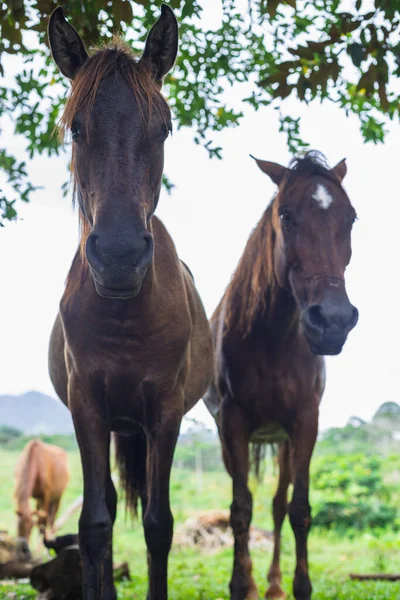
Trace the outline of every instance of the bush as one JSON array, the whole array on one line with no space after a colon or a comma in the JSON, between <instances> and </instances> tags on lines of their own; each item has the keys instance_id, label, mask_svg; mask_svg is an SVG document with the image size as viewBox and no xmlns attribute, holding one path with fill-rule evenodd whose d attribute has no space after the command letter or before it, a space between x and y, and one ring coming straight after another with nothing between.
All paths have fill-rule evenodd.
<instances>
[{"instance_id":1,"label":"bush","mask_svg":"<svg viewBox=\"0 0 400 600\"><path fill-rule=\"evenodd\" d=\"M312 489L316 491L313 503L313 525L325 528L344 529L353 528L359 530L390 527L396 527L397 507L390 503L390 489L384 482L381 470L382 459L376 456L368 456L361 454L344 456L328 456L318 457L313 465L312 482Z\"/></svg>"}]
</instances>

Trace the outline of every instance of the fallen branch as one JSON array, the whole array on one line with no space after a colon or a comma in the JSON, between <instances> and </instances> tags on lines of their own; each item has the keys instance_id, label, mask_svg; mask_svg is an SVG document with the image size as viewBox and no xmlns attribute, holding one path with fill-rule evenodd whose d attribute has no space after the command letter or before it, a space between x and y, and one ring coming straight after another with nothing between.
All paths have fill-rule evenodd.
<instances>
[{"instance_id":1,"label":"fallen branch","mask_svg":"<svg viewBox=\"0 0 400 600\"><path fill-rule=\"evenodd\" d=\"M56 521L53 528L53 533L55 533L65 525L66 523L75 512L82 507L83 501L83 495L81 495L73 502L70 505L60 517ZM112 473L112 479L115 487L118 487L119 480L118 473Z\"/></svg>"},{"instance_id":2,"label":"fallen branch","mask_svg":"<svg viewBox=\"0 0 400 600\"><path fill-rule=\"evenodd\" d=\"M75 500L57 520L54 525L53 530L54 533L63 527L70 518L77 510L81 508L83 501L83 496L80 496Z\"/></svg>"},{"instance_id":3,"label":"fallen branch","mask_svg":"<svg viewBox=\"0 0 400 600\"><path fill-rule=\"evenodd\" d=\"M400 580L400 574L350 574L349 577L353 580L358 580L362 581L373 580L380 581L378 580L389 581L396 581Z\"/></svg>"}]
</instances>

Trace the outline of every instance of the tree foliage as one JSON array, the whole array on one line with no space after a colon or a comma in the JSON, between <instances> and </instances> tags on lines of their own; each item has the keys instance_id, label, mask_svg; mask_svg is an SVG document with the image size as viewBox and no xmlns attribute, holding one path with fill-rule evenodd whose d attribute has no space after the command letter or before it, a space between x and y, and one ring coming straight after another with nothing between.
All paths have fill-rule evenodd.
<instances>
[{"instance_id":1,"label":"tree foliage","mask_svg":"<svg viewBox=\"0 0 400 600\"><path fill-rule=\"evenodd\" d=\"M393 419L396 421L400 421L400 406L395 402L387 402L382 404L374 416L374 420L381 418Z\"/></svg>"},{"instance_id":2,"label":"tree foliage","mask_svg":"<svg viewBox=\"0 0 400 600\"><path fill-rule=\"evenodd\" d=\"M286 133L290 150L294 153L307 145L300 134L300 121L283 112L284 100L292 95L307 103L316 98L335 102L348 113L358 114L364 139L375 143L384 141L386 122L399 116L399 102L393 82L400 72L400 46L395 34L400 22L400 0L350 0L351 12L340 11L340 0L214 0L223 10L222 24L214 31L202 27L202 0L169 0L169 4L176 12L180 25L180 53L174 70L167 80L167 92L178 126L193 127L195 143L204 145L210 156L221 158L222 149L213 143L213 132L239 124L243 110L228 105L223 94L229 85L246 82L242 101L256 108L272 105L279 109L280 129ZM25 138L28 158L45 153L50 156L59 153L59 142L53 132L68 91L68 85L55 68L48 49L46 29L49 15L59 2L55 0L0 0L0 72L6 79L0 90L0 117L11 119L15 132ZM140 53L147 32L159 13L159 3L148 0L69 0L64 5L66 16L77 29L89 48L106 42L117 31ZM29 201L35 188L28 176L26 164L11 154L3 135L0 150L0 170L7 181L0 194L0 222L16 217L16 200ZM15 74L11 59L14 54L23 59L25 65Z\"/></svg>"}]
</instances>

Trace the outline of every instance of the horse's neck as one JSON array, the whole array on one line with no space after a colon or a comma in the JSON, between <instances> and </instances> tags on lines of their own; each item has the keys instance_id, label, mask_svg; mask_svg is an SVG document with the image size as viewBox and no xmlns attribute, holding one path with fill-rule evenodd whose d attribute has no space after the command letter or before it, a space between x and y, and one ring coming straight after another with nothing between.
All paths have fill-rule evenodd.
<instances>
[{"instance_id":1,"label":"horse's neck","mask_svg":"<svg viewBox=\"0 0 400 600\"><path fill-rule=\"evenodd\" d=\"M78 249L73 260L67 279L67 284L63 299L63 305L68 314L71 309L79 318L83 318L83 313L89 311L93 317L93 308L95 306L101 320L106 316L113 318L136 321L140 322L143 321L143 315L151 309L152 293L154 285L154 267L153 262L149 267L144 278L141 290L137 297L121 300L112 300L100 297L96 291L93 279L86 257L82 256L81 250ZM84 302L79 301L75 304L75 300L80 296L84 297Z\"/></svg>"},{"instance_id":2,"label":"horse's neck","mask_svg":"<svg viewBox=\"0 0 400 600\"><path fill-rule=\"evenodd\" d=\"M299 325L299 313L297 305L291 291L282 288L276 283L273 290L266 290L269 299L266 304L266 309L254 322L250 336L262 337L263 341L270 352L278 352L285 345L291 342L297 334Z\"/></svg>"}]
</instances>

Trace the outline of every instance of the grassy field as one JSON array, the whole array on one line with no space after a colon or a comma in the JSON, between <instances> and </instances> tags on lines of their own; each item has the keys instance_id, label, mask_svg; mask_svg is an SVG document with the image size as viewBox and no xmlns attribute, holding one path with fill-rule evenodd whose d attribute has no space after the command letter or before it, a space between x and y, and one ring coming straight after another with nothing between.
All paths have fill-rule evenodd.
<instances>
[{"instance_id":1,"label":"grassy field","mask_svg":"<svg viewBox=\"0 0 400 600\"><path fill-rule=\"evenodd\" d=\"M348 574L352 572L400 572L400 541L397 534L383 533L379 535L363 534L344 536L329 532L318 531L314 529L311 534L309 546L311 575L314 589L313 600L394 600L400 598L400 583L358 583L349 581ZM205 554L193 549L179 550L173 547L170 557L169 578L170 600L228 600L228 588L232 559L232 549L227 549L211 554ZM191 472L174 469L172 480L172 507L177 527L197 511L215 508L228 508L230 501L230 482L226 473L204 473L201 481ZM122 599L144 599L146 592L145 546L140 524L125 518L123 504L120 500L119 511L114 535L115 561L128 560L133 581L119 584L118 597ZM0 451L0 528L14 534L16 526L12 496L13 472L18 453ZM274 480L272 475L266 475L264 483L254 487L254 524L268 529L272 528L270 509ZM290 525L286 522L284 526L282 568L284 575L284 588L291 600L291 582L294 565L294 543ZM70 453L71 481L62 503L61 512L81 494L81 468L77 453ZM266 588L265 578L272 552L257 550L252 553L255 576L262 598ZM0 586L0 598L18 600L35 598L35 594L28 585ZM77 531L77 513L60 533L72 533ZM33 539L32 548L37 547L37 540Z\"/></svg>"}]
</instances>

